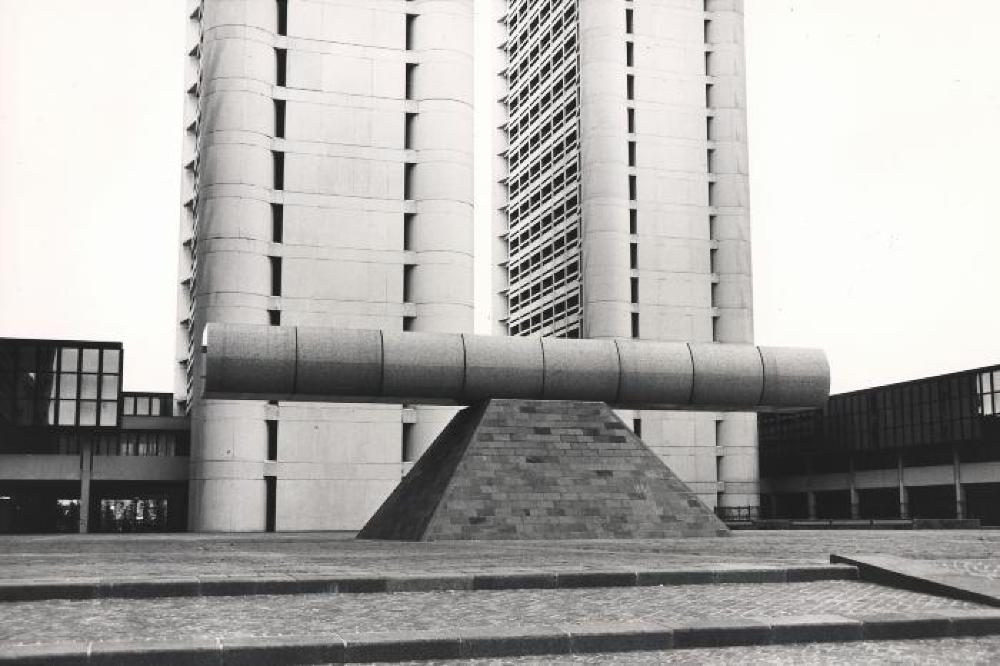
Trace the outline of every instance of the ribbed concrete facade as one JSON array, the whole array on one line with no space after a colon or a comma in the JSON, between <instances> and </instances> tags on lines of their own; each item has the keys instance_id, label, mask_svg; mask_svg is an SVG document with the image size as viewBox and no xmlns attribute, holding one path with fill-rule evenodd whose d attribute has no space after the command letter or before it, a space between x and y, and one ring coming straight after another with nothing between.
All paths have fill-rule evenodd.
<instances>
[{"instance_id":1,"label":"ribbed concrete facade","mask_svg":"<svg viewBox=\"0 0 1000 666\"><path fill-rule=\"evenodd\" d=\"M217 322L461 332L472 329L472 0L209 0L188 3L190 38L179 293L178 386L192 418L190 530L223 531L357 529L367 520L455 410L374 405L330 405L200 400L200 342L205 323Z\"/></svg>"},{"instance_id":2,"label":"ribbed concrete facade","mask_svg":"<svg viewBox=\"0 0 1000 666\"><path fill-rule=\"evenodd\" d=\"M605 338L618 337L697 342L753 342L742 1L731 0L495 0L502 33L499 48L498 211L494 227L496 255L494 312L498 334ZM640 429L642 438L709 506L754 506L759 502L755 416L638 411L620 414Z\"/></svg>"}]
</instances>

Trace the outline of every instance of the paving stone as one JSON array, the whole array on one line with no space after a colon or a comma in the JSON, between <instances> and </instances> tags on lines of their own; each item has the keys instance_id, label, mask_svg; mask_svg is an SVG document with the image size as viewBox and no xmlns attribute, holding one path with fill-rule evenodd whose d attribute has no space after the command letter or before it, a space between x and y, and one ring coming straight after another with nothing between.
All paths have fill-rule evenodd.
<instances>
[{"instance_id":1,"label":"paving stone","mask_svg":"<svg viewBox=\"0 0 1000 666\"><path fill-rule=\"evenodd\" d=\"M524 626L514 627L479 627L460 629L458 633L461 639L461 656L466 658L483 656L498 657L513 655L517 656L526 654L539 655L549 655L568 654L570 650L570 635L558 627L541 625L529 627Z\"/></svg>"},{"instance_id":2,"label":"paving stone","mask_svg":"<svg viewBox=\"0 0 1000 666\"><path fill-rule=\"evenodd\" d=\"M344 661L349 662L398 661L408 659L456 659L463 656L461 639L456 633L440 632L431 634L427 632L400 632L391 632L348 634L343 635L345 643Z\"/></svg>"},{"instance_id":3,"label":"paving stone","mask_svg":"<svg viewBox=\"0 0 1000 666\"><path fill-rule=\"evenodd\" d=\"M711 618L673 627L674 646L678 648L705 647L735 645L762 644L770 642L770 624L749 618Z\"/></svg>"},{"instance_id":4,"label":"paving stone","mask_svg":"<svg viewBox=\"0 0 1000 666\"><path fill-rule=\"evenodd\" d=\"M88 664L92 666L117 666L123 664L138 666L221 666L222 662L221 643L215 640L187 640L168 642L145 641L95 642L91 643Z\"/></svg>"},{"instance_id":5,"label":"paving stone","mask_svg":"<svg viewBox=\"0 0 1000 666\"><path fill-rule=\"evenodd\" d=\"M850 619L835 615L806 615L802 616L783 617L765 621L772 625L771 642L780 643L835 641L848 641L863 640L862 621Z\"/></svg>"},{"instance_id":6,"label":"paving stone","mask_svg":"<svg viewBox=\"0 0 1000 666\"><path fill-rule=\"evenodd\" d=\"M673 630L662 625L650 623L610 623L591 623L583 625L570 625L564 628L570 637L570 650L574 653L657 650L668 649L673 646Z\"/></svg>"},{"instance_id":7,"label":"paving stone","mask_svg":"<svg viewBox=\"0 0 1000 666\"><path fill-rule=\"evenodd\" d=\"M931 636L948 636L952 630L950 621L945 617L937 617L926 614L918 615L910 613L894 614L866 615L859 617L863 624L863 634L865 639L884 640L889 639L924 638Z\"/></svg>"},{"instance_id":8,"label":"paving stone","mask_svg":"<svg viewBox=\"0 0 1000 666\"><path fill-rule=\"evenodd\" d=\"M345 652L345 641L337 634L328 634L323 636L297 637L248 637L226 638L221 641L224 666L275 666L285 664L343 663Z\"/></svg>"}]
</instances>

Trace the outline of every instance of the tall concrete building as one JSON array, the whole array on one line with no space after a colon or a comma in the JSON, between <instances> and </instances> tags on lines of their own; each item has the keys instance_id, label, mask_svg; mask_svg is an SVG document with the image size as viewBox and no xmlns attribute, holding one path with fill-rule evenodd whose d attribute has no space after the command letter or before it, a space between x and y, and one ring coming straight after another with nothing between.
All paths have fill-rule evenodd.
<instances>
[{"instance_id":1,"label":"tall concrete building","mask_svg":"<svg viewBox=\"0 0 1000 666\"><path fill-rule=\"evenodd\" d=\"M495 0L501 33L499 45L498 209L495 222L494 315L498 334L594 338L627 337L676 341L750 343L753 337L750 253L742 0ZM711 506L741 507L758 505L757 435L754 415L638 411L624 414L654 451Z\"/></svg>"},{"instance_id":2,"label":"tall concrete building","mask_svg":"<svg viewBox=\"0 0 1000 666\"><path fill-rule=\"evenodd\" d=\"M180 263L177 394L192 423L189 529L228 531L358 529L379 505L453 411L393 406L213 401L199 399L202 334L207 321L425 331L469 332L473 322L472 131L472 0L188 0L190 33Z\"/></svg>"}]
</instances>

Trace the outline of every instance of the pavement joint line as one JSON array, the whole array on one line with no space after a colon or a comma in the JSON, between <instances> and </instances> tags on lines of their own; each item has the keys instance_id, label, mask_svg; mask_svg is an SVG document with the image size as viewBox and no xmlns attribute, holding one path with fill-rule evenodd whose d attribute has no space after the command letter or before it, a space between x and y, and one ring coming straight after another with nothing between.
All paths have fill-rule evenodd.
<instances>
[{"instance_id":1,"label":"pavement joint line","mask_svg":"<svg viewBox=\"0 0 1000 666\"><path fill-rule=\"evenodd\" d=\"M834 643L858 641L941 638L1000 635L1000 610L980 609L942 613L885 614L856 616L826 615L788 616L765 618L709 618L685 624L642 622L584 623L529 627L473 627L445 630L357 633L330 633L314 636L206 638L177 641L86 641L26 645L0 641L0 665L55 664L65 666L180 664L195 666L220 666L262 664L360 663L410 661L414 659L457 659L579 654L800 643Z\"/></svg>"},{"instance_id":2,"label":"pavement joint line","mask_svg":"<svg viewBox=\"0 0 1000 666\"><path fill-rule=\"evenodd\" d=\"M141 580L105 578L94 581L54 580L0 580L0 602L97 599L267 595L284 595L310 593L395 593L400 592L538 589L575 589L593 587L638 587L703 584L808 582L859 579L858 568L848 564L826 565L712 567L686 567L632 571L624 570L600 570L488 572L458 575L342 576L318 576L296 575L270 576L199 576Z\"/></svg>"}]
</instances>

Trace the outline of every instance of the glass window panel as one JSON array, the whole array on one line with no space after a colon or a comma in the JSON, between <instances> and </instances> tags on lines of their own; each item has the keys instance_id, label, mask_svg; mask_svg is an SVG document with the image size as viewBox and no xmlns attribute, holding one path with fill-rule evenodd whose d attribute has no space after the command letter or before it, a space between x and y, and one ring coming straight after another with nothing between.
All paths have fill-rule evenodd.
<instances>
[{"instance_id":1,"label":"glass window panel","mask_svg":"<svg viewBox=\"0 0 1000 666\"><path fill-rule=\"evenodd\" d=\"M102 376L101 393L101 398L108 400L117 400L119 396L118 389L118 375L105 375Z\"/></svg>"},{"instance_id":2,"label":"glass window panel","mask_svg":"<svg viewBox=\"0 0 1000 666\"><path fill-rule=\"evenodd\" d=\"M132 396L127 396L123 398L123 411L124 415L135 415L135 398ZM105 381L109 378L105 377Z\"/></svg>"},{"instance_id":3,"label":"glass window panel","mask_svg":"<svg viewBox=\"0 0 1000 666\"><path fill-rule=\"evenodd\" d=\"M1000 370L996 370L992 372L992 388L994 392L1000 392Z\"/></svg>"},{"instance_id":4,"label":"glass window panel","mask_svg":"<svg viewBox=\"0 0 1000 666\"><path fill-rule=\"evenodd\" d=\"M58 403L58 421L59 425L75 425L76 407L76 400L63 400Z\"/></svg>"},{"instance_id":5,"label":"glass window panel","mask_svg":"<svg viewBox=\"0 0 1000 666\"><path fill-rule=\"evenodd\" d=\"M79 355L79 350L75 348L61 348L61 370L74 372L78 369Z\"/></svg>"},{"instance_id":6,"label":"glass window panel","mask_svg":"<svg viewBox=\"0 0 1000 666\"><path fill-rule=\"evenodd\" d=\"M111 402L105 401L100 403L100 426L116 426L118 421L117 412L118 402Z\"/></svg>"},{"instance_id":7,"label":"glass window panel","mask_svg":"<svg viewBox=\"0 0 1000 666\"><path fill-rule=\"evenodd\" d=\"M98 390L98 375L94 374L82 374L80 377L80 398L85 399L96 399Z\"/></svg>"},{"instance_id":8,"label":"glass window panel","mask_svg":"<svg viewBox=\"0 0 1000 666\"><path fill-rule=\"evenodd\" d=\"M79 403L80 404L79 425L82 426L97 426L97 405L96 401L84 400Z\"/></svg>"},{"instance_id":9,"label":"glass window panel","mask_svg":"<svg viewBox=\"0 0 1000 666\"><path fill-rule=\"evenodd\" d=\"M982 414L987 415L993 414L993 405L992 394L986 394L982 396Z\"/></svg>"},{"instance_id":10,"label":"glass window panel","mask_svg":"<svg viewBox=\"0 0 1000 666\"><path fill-rule=\"evenodd\" d=\"M160 416L161 412L161 400L158 398L152 398L150 402L150 416Z\"/></svg>"},{"instance_id":11,"label":"glass window panel","mask_svg":"<svg viewBox=\"0 0 1000 666\"><path fill-rule=\"evenodd\" d=\"M77 375L73 373L66 374L64 373L59 375L59 397L63 399L73 399L77 397Z\"/></svg>"},{"instance_id":12,"label":"glass window panel","mask_svg":"<svg viewBox=\"0 0 1000 666\"><path fill-rule=\"evenodd\" d=\"M18 425L32 425L34 420L33 407L33 403L30 401L21 400L16 402L17 416L16 421Z\"/></svg>"},{"instance_id":13,"label":"glass window panel","mask_svg":"<svg viewBox=\"0 0 1000 666\"><path fill-rule=\"evenodd\" d=\"M105 349L103 352L103 371L106 373L118 373L120 365L120 350L114 349Z\"/></svg>"},{"instance_id":14,"label":"glass window panel","mask_svg":"<svg viewBox=\"0 0 1000 666\"><path fill-rule=\"evenodd\" d=\"M36 348L33 346L24 346L19 348L19 367L22 371L29 372L33 372L37 371L37 367Z\"/></svg>"},{"instance_id":15,"label":"glass window panel","mask_svg":"<svg viewBox=\"0 0 1000 666\"><path fill-rule=\"evenodd\" d=\"M86 348L82 350L81 365L81 371L86 372L98 372L99 368L100 355L98 349Z\"/></svg>"},{"instance_id":16,"label":"glass window panel","mask_svg":"<svg viewBox=\"0 0 1000 666\"><path fill-rule=\"evenodd\" d=\"M148 397L136 397L136 414L143 416L149 415L149 402L150 402Z\"/></svg>"}]
</instances>

